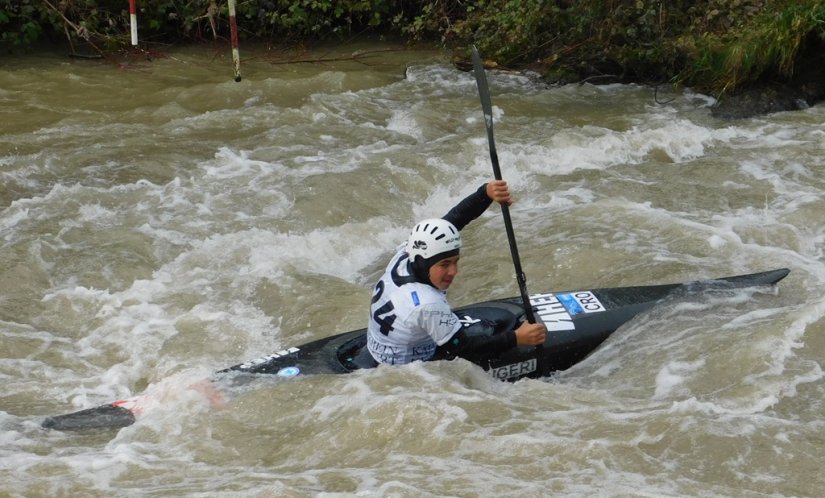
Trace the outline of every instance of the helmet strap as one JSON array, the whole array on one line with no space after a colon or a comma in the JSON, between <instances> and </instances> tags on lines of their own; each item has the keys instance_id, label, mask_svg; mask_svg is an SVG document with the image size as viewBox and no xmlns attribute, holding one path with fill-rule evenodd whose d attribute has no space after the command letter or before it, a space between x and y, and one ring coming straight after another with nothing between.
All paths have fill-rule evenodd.
<instances>
[{"instance_id":1,"label":"helmet strap","mask_svg":"<svg viewBox=\"0 0 825 498\"><path fill-rule=\"evenodd\" d=\"M459 249L455 249L453 250L437 254L429 258L424 258L421 256L417 256L410 264L411 273L415 277L416 281L435 287L432 283L429 276L429 271L432 266L444 259L455 256L459 254Z\"/></svg>"}]
</instances>

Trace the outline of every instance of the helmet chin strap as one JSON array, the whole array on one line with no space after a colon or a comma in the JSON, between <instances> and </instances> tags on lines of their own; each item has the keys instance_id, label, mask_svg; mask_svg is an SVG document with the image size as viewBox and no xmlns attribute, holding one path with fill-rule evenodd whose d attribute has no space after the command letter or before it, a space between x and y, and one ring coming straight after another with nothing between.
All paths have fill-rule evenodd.
<instances>
[{"instance_id":1,"label":"helmet chin strap","mask_svg":"<svg viewBox=\"0 0 825 498\"><path fill-rule=\"evenodd\" d=\"M432 283L429 278L429 267L431 266L426 264L426 260L420 256L419 256L415 258L415 260L410 262L410 269L411 273L419 283L423 283L432 286Z\"/></svg>"},{"instance_id":2,"label":"helmet chin strap","mask_svg":"<svg viewBox=\"0 0 825 498\"><path fill-rule=\"evenodd\" d=\"M429 271L432 266L444 259L455 256L459 254L459 249L456 249L438 254L437 254L429 258L424 258L420 256L415 257L414 261L410 261L410 269L412 274L418 282L426 284L431 286L436 287L431 281L429 275Z\"/></svg>"}]
</instances>

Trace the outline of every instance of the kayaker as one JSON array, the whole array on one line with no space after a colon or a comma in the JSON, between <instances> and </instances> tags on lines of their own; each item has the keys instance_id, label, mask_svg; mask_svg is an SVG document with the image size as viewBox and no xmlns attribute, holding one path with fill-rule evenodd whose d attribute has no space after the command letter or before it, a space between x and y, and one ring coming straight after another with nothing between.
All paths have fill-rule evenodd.
<instances>
[{"instance_id":1,"label":"kayaker","mask_svg":"<svg viewBox=\"0 0 825 498\"><path fill-rule=\"evenodd\" d=\"M483 213L494 202L509 205L513 202L506 181L494 179L480 187L454 207L442 218L423 220L414 227L406 243L400 245L374 289L368 326L368 351L378 363L401 364L438 357L473 356L480 354L493 354L518 346L535 346L543 344L547 330L542 323L532 324L525 322L516 329L488 335L467 335L462 329L462 324L447 302L446 293L457 274L461 243L460 230Z\"/></svg>"}]
</instances>

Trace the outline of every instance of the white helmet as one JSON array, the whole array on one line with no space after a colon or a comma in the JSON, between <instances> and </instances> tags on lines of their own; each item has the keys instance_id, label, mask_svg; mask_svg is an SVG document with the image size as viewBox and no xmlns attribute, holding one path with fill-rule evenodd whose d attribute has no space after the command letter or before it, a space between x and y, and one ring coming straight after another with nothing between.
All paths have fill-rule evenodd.
<instances>
[{"instance_id":1,"label":"white helmet","mask_svg":"<svg viewBox=\"0 0 825 498\"><path fill-rule=\"evenodd\" d=\"M461 240L460 233L453 224L446 220L442 219L428 219L420 222L413 229L410 235L407 243L406 250L410 257L410 261L415 261L416 257L420 256L426 260L443 253L452 252L457 252L461 246Z\"/></svg>"}]
</instances>

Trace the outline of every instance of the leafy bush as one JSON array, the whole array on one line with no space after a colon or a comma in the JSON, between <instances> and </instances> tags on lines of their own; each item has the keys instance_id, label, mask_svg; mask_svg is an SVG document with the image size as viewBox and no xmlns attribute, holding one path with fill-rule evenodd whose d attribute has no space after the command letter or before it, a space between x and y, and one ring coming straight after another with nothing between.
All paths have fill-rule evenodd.
<instances>
[{"instance_id":1,"label":"leafy bush","mask_svg":"<svg viewBox=\"0 0 825 498\"><path fill-rule=\"evenodd\" d=\"M32 0L0 0L0 47L6 46L15 48L26 47L36 42L42 36L42 10Z\"/></svg>"},{"instance_id":2,"label":"leafy bush","mask_svg":"<svg viewBox=\"0 0 825 498\"><path fill-rule=\"evenodd\" d=\"M553 39L554 32L558 30L559 24L555 22L560 10L554 3L540 0L481 0L472 5L467 5L467 18L456 23L450 30L451 39L463 45L475 44L484 55L506 65L532 60L545 44Z\"/></svg>"}]
</instances>

